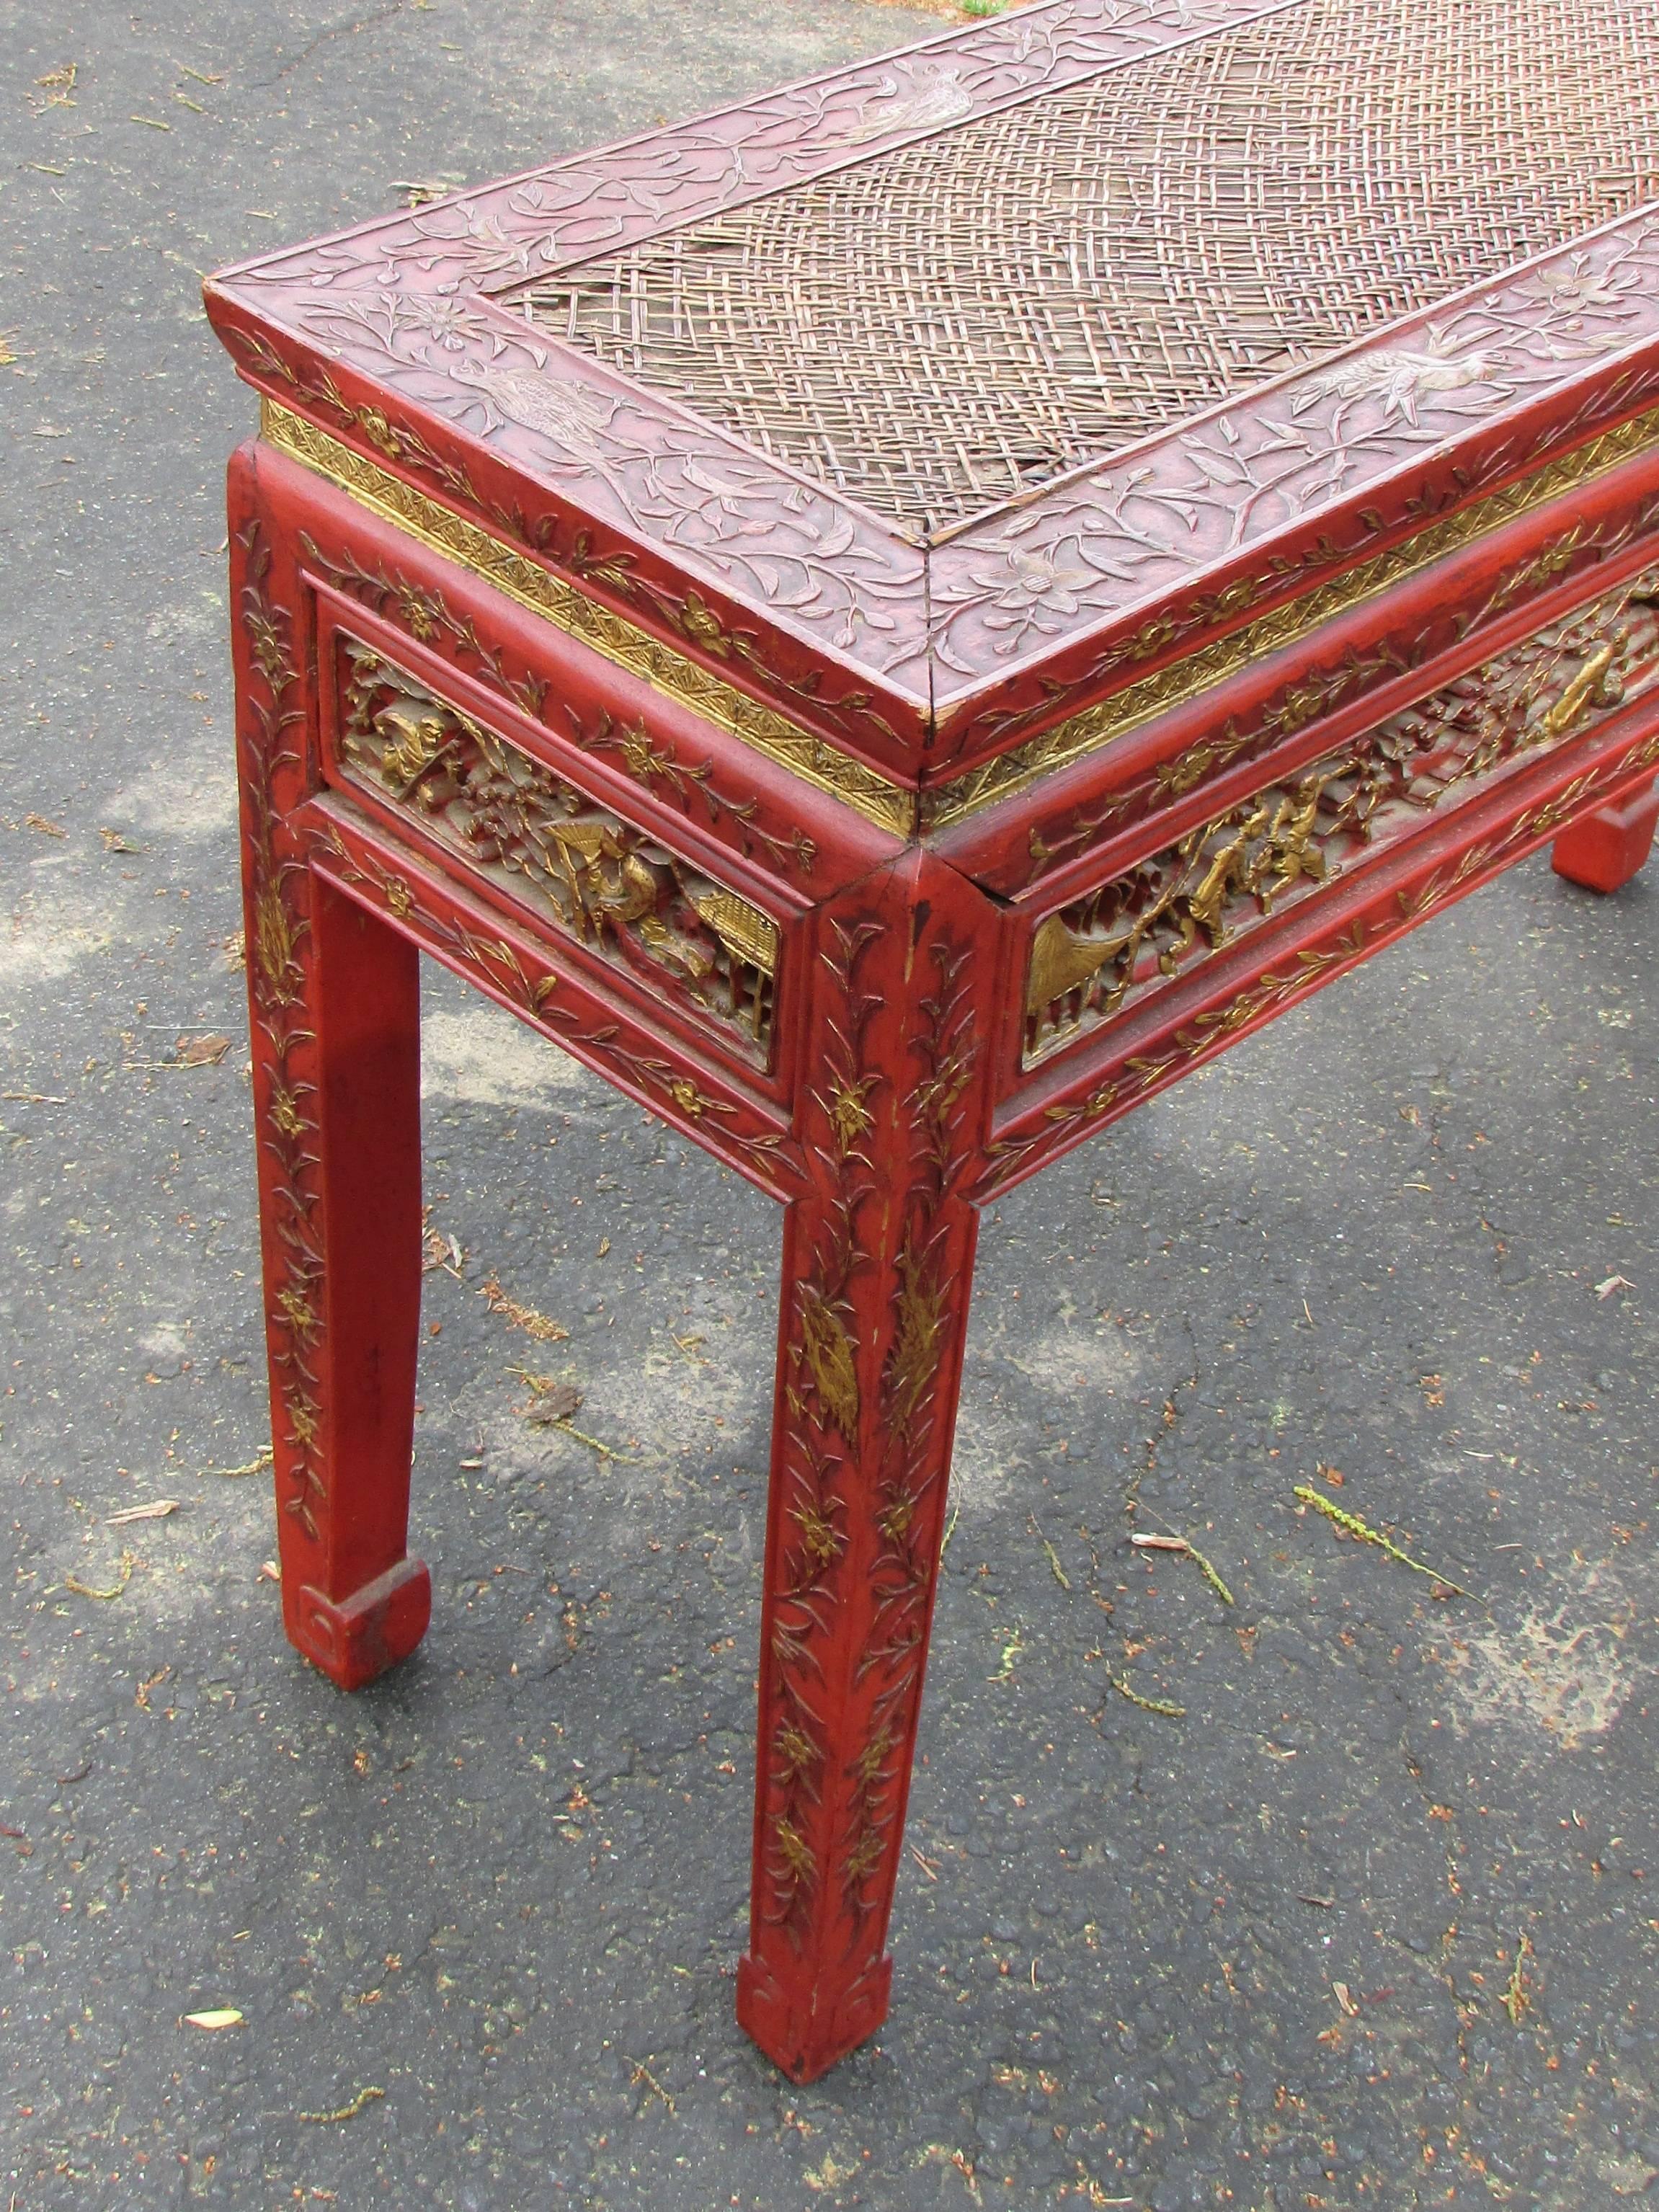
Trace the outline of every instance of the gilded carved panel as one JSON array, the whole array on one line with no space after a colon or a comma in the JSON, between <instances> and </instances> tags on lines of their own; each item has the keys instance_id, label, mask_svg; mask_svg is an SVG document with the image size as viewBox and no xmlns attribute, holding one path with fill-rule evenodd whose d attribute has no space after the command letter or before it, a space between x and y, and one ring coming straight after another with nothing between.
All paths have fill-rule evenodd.
<instances>
[{"instance_id":1,"label":"gilded carved panel","mask_svg":"<svg viewBox=\"0 0 1659 2212\"><path fill-rule=\"evenodd\" d=\"M1294 774L1262 788L1043 921L1033 937L1027 984L1023 1065L1029 1067L1115 1016L1160 983L1177 976L1350 869L1370 852L1405 835L1449 798L1461 800L1520 757L1558 745L1659 683L1659 567L1655 567Z\"/></svg>"},{"instance_id":2,"label":"gilded carved panel","mask_svg":"<svg viewBox=\"0 0 1659 2212\"><path fill-rule=\"evenodd\" d=\"M427 833L526 908L736 1038L749 1059L770 1065L779 932L773 918L561 778L538 759L445 701L367 643L342 637L340 751L346 777L415 819Z\"/></svg>"}]
</instances>

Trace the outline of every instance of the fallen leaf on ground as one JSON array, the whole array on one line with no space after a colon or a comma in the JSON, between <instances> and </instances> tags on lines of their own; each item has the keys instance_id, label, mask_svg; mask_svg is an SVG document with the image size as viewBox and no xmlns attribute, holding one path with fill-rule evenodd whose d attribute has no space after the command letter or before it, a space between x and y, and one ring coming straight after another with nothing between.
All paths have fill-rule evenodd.
<instances>
[{"instance_id":1,"label":"fallen leaf on ground","mask_svg":"<svg viewBox=\"0 0 1659 2212\"><path fill-rule=\"evenodd\" d=\"M512 1297L502 1287L498 1277L492 1273L480 1287L480 1293L492 1311L498 1312L513 1325L540 1341L557 1341L568 1340L569 1333L561 1323Z\"/></svg>"},{"instance_id":2,"label":"fallen leaf on ground","mask_svg":"<svg viewBox=\"0 0 1659 2212\"><path fill-rule=\"evenodd\" d=\"M447 1235L431 1225L432 1206L422 1207L423 1255L422 1267L422 1275L441 1270L450 1273L459 1281L464 1279L461 1273L466 1254L453 1235Z\"/></svg>"},{"instance_id":3,"label":"fallen leaf on ground","mask_svg":"<svg viewBox=\"0 0 1659 2212\"><path fill-rule=\"evenodd\" d=\"M256 1579L266 1579L279 1584L282 1579L280 1566L276 1560L267 1560L262 1564Z\"/></svg>"},{"instance_id":4,"label":"fallen leaf on ground","mask_svg":"<svg viewBox=\"0 0 1659 2212\"><path fill-rule=\"evenodd\" d=\"M573 1425L571 1417L583 1402L583 1395L574 1386L515 1365L506 1370L526 1384L533 1394L531 1401L514 1409L531 1425L554 1427L589 1447L601 1458L624 1462L629 1456Z\"/></svg>"},{"instance_id":5,"label":"fallen leaf on ground","mask_svg":"<svg viewBox=\"0 0 1659 2212\"><path fill-rule=\"evenodd\" d=\"M1332 1983L1333 1991L1343 2012L1350 2017L1357 2016L1359 2009L1346 1983L1337 1979Z\"/></svg>"},{"instance_id":6,"label":"fallen leaf on ground","mask_svg":"<svg viewBox=\"0 0 1659 2212\"><path fill-rule=\"evenodd\" d=\"M68 833L61 825L35 812L31 812L25 816L25 826L58 839L66 838ZM58 434L54 432L46 434Z\"/></svg>"},{"instance_id":7,"label":"fallen leaf on ground","mask_svg":"<svg viewBox=\"0 0 1659 2212\"><path fill-rule=\"evenodd\" d=\"M555 1382L544 1389L538 1390L526 1417L533 1424L548 1424L568 1419L580 1410L584 1401L584 1393L567 1382Z\"/></svg>"},{"instance_id":8,"label":"fallen leaf on ground","mask_svg":"<svg viewBox=\"0 0 1659 2212\"><path fill-rule=\"evenodd\" d=\"M159 1498L130 1507L106 1517L105 1526L118 1526L137 1522L164 1518L179 1509L179 1501L169 1498Z\"/></svg>"},{"instance_id":9,"label":"fallen leaf on ground","mask_svg":"<svg viewBox=\"0 0 1659 2212\"><path fill-rule=\"evenodd\" d=\"M185 2023L209 2031L216 2031L243 2024L244 2015L239 2009L233 2008L221 2008L204 2010L185 2015Z\"/></svg>"},{"instance_id":10,"label":"fallen leaf on ground","mask_svg":"<svg viewBox=\"0 0 1659 2212\"><path fill-rule=\"evenodd\" d=\"M230 1048L232 1039L218 1033L197 1036L180 1036L176 1042L176 1064L182 1067L191 1067L219 1064Z\"/></svg>"},{"instance_id":11,"label":"fallen leaf on ground","mask_svg":"<svg viewBox=\"0 0 1659 2212\"><path fill-rule=\"evenodd\" d=\"M122 834L110 828L100 826L99 833L107 852L137 854L145 848L131 842Z\"/></svg>"},{"instance_id":12,"label":"fallen leaf on ground","mask_svg":"<svg viewBox=\"0 0 1659 2212\"><path fill-rule=\"evenodd\" d=\"M1604 1301L1620 1290L1635 1290L1636 1285L1620 1273L1613 1273L1595 1286L1595 1294L1599 1300Z\"/></svg>"}]
</instances>

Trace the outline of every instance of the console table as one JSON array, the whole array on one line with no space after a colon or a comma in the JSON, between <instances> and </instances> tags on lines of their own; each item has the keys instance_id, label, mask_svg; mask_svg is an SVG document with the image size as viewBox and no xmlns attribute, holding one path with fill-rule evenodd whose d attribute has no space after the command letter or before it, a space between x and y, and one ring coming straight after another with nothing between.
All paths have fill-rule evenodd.
<instances>
[{"instance_id":1,"label":"console table","mask_svg":"<svg viewBox=\"0 0 1659 2212\"><path fill-rule=\"evenodd\" d=\"M751 1929L737 1987L743 2026L790 2076L814 2077L876 2028L944 1515L978 1207L1545 842L1571 879L1612 891L1645 859L1659 802L1659 52L1622 0L1046 0L902 53L224 271L206 288L210 318L263 410L229 473L243 848L283 1615L294 1644L345 1689L408 1655L428 1623L428 1571L405 1551L420 1276L416 954L439 959L782 1203L786 1229L761 1655Z\"/></svg>"}]
</instances>

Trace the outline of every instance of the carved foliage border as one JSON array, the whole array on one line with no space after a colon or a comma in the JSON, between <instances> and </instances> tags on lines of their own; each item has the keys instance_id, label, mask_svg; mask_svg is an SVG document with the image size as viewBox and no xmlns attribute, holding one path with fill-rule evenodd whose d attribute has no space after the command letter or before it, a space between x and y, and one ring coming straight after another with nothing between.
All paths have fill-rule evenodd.
<instances>
[{"instance_id":1,"label":"carved foliage border","mask_svg":"<svg viewBox=\"0 0 1659 2212\"><path fill-rule=\"evenodd\" d=\"M1103 797L1056 814L1027 833L1029 866L1018 872L1018 887L1028 887L1089 846L1115 834L1241 763L1267 752L1396 675L1405 674L1475 635L1520 605L1554 588L1571 574L1596 568L1647 536L1659 522L1659 495L1644 499L1631 511L1594 524L1577 521L1501 572L1476 607L1446 606L1414 636L1384 637L1365 651L1351 647L1333 663L1311 668L1270 695L1249 715L1228 715L1218 728Z\"/></svg>"},{"instance_id":2,"label":"carved foliage border","mask_svg":"<svg viewBox=\"0 0 1659 2212\"><path fill-rule=\"evenodd\" d=\"M1659 732L1655 732L1581 773L1553 797L1526 808L1511 822L1416 886L1396 893L1391 916L1363 915L1327 941L1297 948L1286 965L1276 965L1249 981L1222 1004L1200 1012L1148 1052L1131 1055L1082 1095L1048 1105L1036 1128L994 1141L978 1194L982 1200L1002 1191L1214 1055L1248 1028L1283 1011L1318 985L1361 960L1523 854L1524 848L1549 838L1644 769L1659 767Z\"/></svg>"},{"instance_id":3,"label":"carved foliage border","mask_svg":"<svg viewBox=\"0 0 1659 2212\"><path fill-rule=\"evenodd\" d=\"M741 1127L742 1109L705 1091L685 1065L658 1054L642 1053L626 1042L620 1022L600 1019L556 996L571 981L546 956L522 953L507 937L474 927L456 905L433 899L421 884L365 848L356 848L332 822L318 832L319 846L342 881L370 896L388 915L447 964L581 1056L611 1067L658 1102L665 1119L677 1121L717 1156L731 1157L774 1195L788 1195L784 1136Z\"/></svg>"},{"instance_id":4,"label":"carved foliage border","mask_svg":"<svg viewBox=\"0 0 1659 2212\"><path fill-rule=\"evenodd\" d=\"M828 692L821 667L788 678L774 669L751 632L731 627L691 589L677 597L647 578L625 550L597 553L589 531L566 530L556 517L529 526L519 509L489 508L505 536L437 501L281 403L264 401L263 428L268 441L434 550L473 573L699 715L882 826L902 836L914 823L915 797L884 774L806 727L814 719L843 730L851 742L876 730L890 750L896 742L892 727L875 711L868 690ZM723 669L751 675L801 714L798 721L727 679ZM594 586L623 600L641 619L636 623L597 596ZM664 631L677 633L693 653L665 641Z\"/></svg>"},{"instance_id":5,"label":"carved foliage border","mask_svg":"<svg viewBox=\"0 0 1659 2212\"><path fill-rule=\"evenodd\" d=\"M1393 714L1337 750L1287 769L1055 911L1033 938L1026 995L1028 1029L1023 1068L1075 1046L1164 983L1142 972L1145 953L1161 942L1160 975L1173 981L1302 896L1318 895L1417 827L1454 793L1462 804L1520 761L1578 738L1659 682L1659 568L1650 568ZM1115 901L1117 939L1097 935L1102 897ZM1066 1017L1054 1012L1086 985L1084 1002Z\"/></svg>"},{"instance_id":6,"label":"carved foliage border","mask_svg":"<svg viewBox=\"0 0 1659 2212\"><path fill-rule=\"evenodd\" d=\"M775 192L827 170L1053 87L1146 57L1179 41L1277 11L1287 0L1053 0L998 21L982 22L617 145L578 154L528 173L257 261L235 274L238 285L342 292L402 282L445 297L464 289L501 290L674 226Z\"/></svg>"},{"instance_id":7,"label":"carved foliage border","mask_svg":"<svg viewBox=\"0 0 1659 2212\"><path fill-rule=\"evenodd\" d=\"M711 763L686 759L665 739L650 733L643 720L625 725L603 709L585 724L578 709L529 668L514 677L501 649L485 643L471 617L453 611L435 586L415 582L383 562L367 567L346 549L331 556L303 531L299 539L311 565L337 590L402 627L423 646L445 638L463 665L528 717L556 728L551 708L561 708L571 738L583 750L615 760L633 781L695 822L701 817L708 829L748 859L757 856L785 876L803 882L811 878L818 854L816 842L797 824L787 837L775 835L760 821L760 804L752 793L738 798L718 779Z\"/></svg>"},{"instance_id":8,"label":"carved foliage border","mask_svg":"<svg viewBox=\"0 0 1659 2212\"><path fill-rule=\"evenodd\" d=\"M841 1863L844 1898L860 1923L878 1910L891 1889L877 1875L902 1843L898 1822L937 1568L949 1458L940 1443L938 1395L941 1368L956 1356L951 1337L963 1325L948 1254L951 1220L969 1165L963 1103L979 1057L967 981L974 953L942 933L927 949L935 973L933 986L918 1002L921 1019L910 1048L920 1068L904 1101L911 1180L902 1206L890 1340L883 1364L878 1411L881 1457L870 1505L878 1546L871 1571L872 1616L855 1671L856 1684L873 1687L866 1737L850 1765L853 1787Z\"/></svg>"},{"instance_id":9,"label":"carved foliage border","mask_svg":"<svg viewBox=\"0 0 1659 2212\"><path fill-rule=\"evenodd\" d=\"M1042 665L1109 624L1126 627L1062 684L1065 696L1080 696L1114 667L1188 641L1321 570L1361 558L1382 534L1420 520L1650 400L1659 373L1643 361L1659 339L1659 215L1647 210L1591 232L1516 276L1393 325L1347 354L1241 398L1216 414L994 513L921 556L860 509L557 346L500 311L429 292L419 270L392 267L374 290L296 289L256 300L262 272L243 271L231 287L264 316L279 315L312 350L369 379L391 406L399 398L567 495L692 578L699 577L811 649L829 647L917 704L928 684L944 702L1012 676L1021 690L951 731L952 751L1001 741L1012 714L1048 717L1056 702L1040 680ZM341 417L410 465L462 474L381 406L355 410L335 392ZM769 686L802 693L810 680L777 635L755 633L750 647ZM253 373L303 389L332 385L291 368L266 337L233 330ZM851 733L884 720L868 687L812 702ZM1504 425L1557 394L1559 419L1542 432ZM714 613L697 595L646 583L635 568L635 587L666 592L694 624ZM1178 594L1206 569L1228 580L1134 621L1136 610ZM1255 572L1237 570L1251 545L1277 539L1282 549ZM1355 497L1373 483L1389 511L1358 509ZM1341 507L1340 545L1313 522Z\"/></svg>"},{"instance_id":10,"label":"carved foliage border","mask_svg":"<svg viewBox=\"0 0 1659 2212\"><path fill-rule=\"evenodd\" d=\"M1363 557L1388 532L1431 524L1440 511L1540 462L1654 399L1659 370L1644 358L1659 337L1659 211L1644 211L1585 236L1517 276L1389 327L1352 352L1240 398L1213 416L1088 471L933 550L930 558L930 642L942 702L1051 659L1086 633L1155 600L1164 602L1066 676L1061 691L1039 683L1012 708L1003 697L961 724L958 749L1006 738L1018 715L1042 716L1136 660L1157 656L1330 568ZM1221 570L1274 538L1291 546L1172 609L1166 602L1202 569ZM1548 428L1503 431L1505 420L1577 381ZM1319 513L1342 504L1341 540L1309 527ZM1378 485L1376 505L1354 505L1370 483Z\"/></svg>"},{"instance_id":11,"label":"carved foliage border","mask_svg":"<svg viewBox=\"0 0 1659 2212\"><path fill-rule=\"evenodd\" d=\"M860 966L884 929L879 921L832 921L820 959L832 979L836 1004L821 1083L811 1097L824 1131L812 1152L824 1191L811 1259L793 1291L796 1310L780 1413L785 1432L785 1515L789 1526L771 1592L770 1646L777 1717L762 1751L770 1785L761 1865L762 1917L799 1943L823 1888L826 1872L817 1838L819 1802L837 1793L822 1706L830 1653L840 1626L863 1425L860 1327L853 1279L872 1263L860 1241L860 1216L878 1186L869 1141L889 1079L873 1063L869 1037L883 998L860 983Z\"/></svg>"},{"instance_id":12,"label":"carved foliage border","mask_svg":"<svg viewBox=\"0 0 1659 2212\"><path fill-rule=\"evenodd\" d=\"M270 1160L266 1233L276 1243L268 1314L268 1340L278 1380L273 1421L286 1427L277 1464L281 1507L314 1543L321 1539L318 1515L327 1508L329 1492L317 1355L324 1334L324 1257L316 1091L306 1072L314 1039L305 1013L307 939L311 931L304 860L294 855L279 828L272 782L303 765L288 737L306 718L294 695L301 679L294 655L291 613L274 602L268 589L272 556L257 520L238 533L245 574L239 611L258 684L242 692L243 787L248 878L247 969L263 1104L259 1139Z\"/></svg>"}]
</instances>

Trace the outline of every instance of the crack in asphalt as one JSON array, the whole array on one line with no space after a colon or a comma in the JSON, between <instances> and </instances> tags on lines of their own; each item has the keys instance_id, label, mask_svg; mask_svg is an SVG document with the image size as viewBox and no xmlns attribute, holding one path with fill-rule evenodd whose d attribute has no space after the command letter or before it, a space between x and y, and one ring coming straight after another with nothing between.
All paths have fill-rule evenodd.
<instances>
[{"instance_id":1,"label":"crack in asphalt","mask_svg":"<svg viewBox=\"0 0 1659 2212\"><path fill-rule=\"evenodd\" d=\"M248 81L249 89L264 90L285 79L321 46L337 39L354 37L406 12L406 0L389 0L389 4L366 16L323 27L301 50L270 76Z\"/></svg>"}]
</instances>

